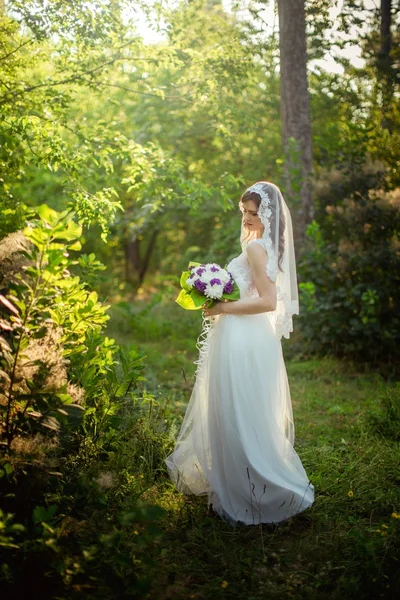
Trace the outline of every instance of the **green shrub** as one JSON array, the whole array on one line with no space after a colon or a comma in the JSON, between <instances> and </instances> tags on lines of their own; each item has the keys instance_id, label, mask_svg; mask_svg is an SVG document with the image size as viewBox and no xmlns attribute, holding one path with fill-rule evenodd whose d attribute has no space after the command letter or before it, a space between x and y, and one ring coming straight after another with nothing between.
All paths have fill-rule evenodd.
<instances>
[{"instance_id":1,"label":"green shrub","mask_svg":"<svg viewBox=\"0 0 400 600\"><path fill-rule=\"evenodd\" d=\"M30 598L74 597L81 588L88 597L107 598L118 596L140 597L149 590L150 578L138 575L137 565L147 561L151 568L151 549L160 534L157 521L164 511L139 500L151 480L150 472L161 465L164 447L170 443L169 434L158 410L152 410L154 419L144 418L156 400L141 389L144 356L134 347L125 352L102 332L108 319L107 308L74 272L76 266L92 273L100 268L94 256L76 262L69 253L80 248L81 227L76 223L72 212L57 213L43 204L38 210L39 218L31 221L24 231L13 233L0 242L0 274L2 278L1 310L0 401L0 584L9 598L21 598L25 581L30 580Z\"/></svg>"},{"instance_id":2,"label":"green shrub","mask_svg":"<svg viewBox=\"0 0 400 600\"><path fill-rule=\"evenodd\" d=\"M365 194L355 193L347 199L325 207L325 214L318 223L314 221L307 230L310 247L304 257L300 267L301 280L300 287L302 309L300 319L305 344L313 351L330 353L380 365L388 370L399 364L400 352L400 316L397 309L400 304L400 190L389 192L371 190Z\"/></svg>"}]
</instances>

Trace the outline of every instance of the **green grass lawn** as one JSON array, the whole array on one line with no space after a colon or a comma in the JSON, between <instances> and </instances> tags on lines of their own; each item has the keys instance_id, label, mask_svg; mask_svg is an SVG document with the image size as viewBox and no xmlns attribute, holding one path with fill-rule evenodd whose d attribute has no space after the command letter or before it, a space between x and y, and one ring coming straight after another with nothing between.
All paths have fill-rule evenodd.
<instances>
[{"instance_id":1,"label":"green grass lawn","mask_svg":"<svg viewBox=\"0 0 400 600\"><path fill-rule=\"evenodd\" d=\"M395 383L387 382L377 372L369 372L331 358L301 358L292 351L290 345L284 346L293 406L296 438L295 447L315 488L315 503L307 511L278 525L240 526L234 528L208 512L206 497L184 496L174 488L161 462L157 470L151 464L146 473L146 488L141 498L164 508L165 512L160 524L162 536L147 549L153 563L142 572L150 574L152 588L148 598L159 600L208 599L268 600L292 598L299 599L337 600L377 598L396 599L400 597L400 563L399 558L400 526L400 454L398 442L376 432L370 424L370 415L381 412L385 394L400 395ZM164 415L169 425L178 429L194 383L196 349L195 342L200 329L200 314L185 313L171 304L161 302L144 314L114 310L110 334L128 346L134 340L147 354L146 387L165 401ZM172 439L169 446L161 449L163 457L173 449Z\"/></svg>"}]
</instances>

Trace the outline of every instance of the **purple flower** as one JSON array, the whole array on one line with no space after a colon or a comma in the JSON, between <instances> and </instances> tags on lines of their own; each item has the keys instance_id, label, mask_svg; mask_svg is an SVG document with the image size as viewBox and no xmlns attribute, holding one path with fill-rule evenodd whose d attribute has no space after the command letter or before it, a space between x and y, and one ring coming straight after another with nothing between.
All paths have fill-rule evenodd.
<instances>
[{"instance_id":1,"label":"purple flower","mask_svg":"<svg viewBox=\"0 0 400 600\"><path fill-rule=\"evenodd\" d=\"M192 265L188 267L189 271L191 271L195 269L196 268L195 265Z\"/></svg>"},{"instance_id":2,"label":"purple flower","mask_svg":"<svg viewBox=\"0 0 400 600\"><path fill-rule=\"evenodd\" d=\"M205 291L206 287L206 283L202 282L199 280L197 280L194 285L198 291L203 292Z\"/></svg>"},{"instance_id":3,"label":"purple flower","mask_svg":"<svg viewBox=\"0 0 400 600\"><path fill-rule=\"evenodd\" d=\"M212 271L210 272L218 272L219 270L219 268L215 266L212 266L210 270Z\"/></svg>"},{"instance_id":4,"label":"purple flower","mask_svg":"<svg viewBox=\"0 0 400 600\"><path fill-rule=\"evenodd\" d=\"M213 278L212 280L211 278L210 284L211 286L216 285L220 285L222 284L221 280L217 278Z\"/></svg>"},{"instance_id":5,"label":"purple flower","mask_svg":"<svg viewBox=\"0 0 400 600\"><path fill-rule=\"evenodd\" d=\"M188 278L191 279L196 275L193 273L191 273Z\"/></svg>"},{"instance_id":6,"label":"purple flower","mask_svg":"<svg viewBox=\"0 0 400 600\"><path fill-rule=\"evenodd\" d=\"M233 290L233 281L231 280L225 285L224 289L224 293L231 294Z\"/></svg>"},{"instance_id":7,"label":"purple flower","mask_svg":"<svg viewBox=\"0 0 400 600\"><path fill-rule=\"evenodd\" d=\"M196 271L197 275L201 276L203 272L205 272L206 269L204 268L198 268Z\"/></svg>"}]
</instances>

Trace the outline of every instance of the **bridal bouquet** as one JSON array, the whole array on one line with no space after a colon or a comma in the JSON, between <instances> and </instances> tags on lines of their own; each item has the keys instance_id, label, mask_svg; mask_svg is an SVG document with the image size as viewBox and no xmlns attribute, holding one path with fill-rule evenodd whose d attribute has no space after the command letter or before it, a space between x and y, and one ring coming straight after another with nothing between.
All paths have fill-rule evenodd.
<instances>
[{"instance_id":1,"label":"bridal bouquet","mask_svg":"<svg viewBox=\"0 0 400 600\"><path fill-rule=\"evenodd\" d=\"M192 310L201 309L206 303L210 308L215 304L217 300L238 300L240 296L239 288L228 271L215 263L202 263L190 262L187 271L182 272L180 283L182 289L175 301L182 307L187 310Z\"/></svg>"}]
</instances>

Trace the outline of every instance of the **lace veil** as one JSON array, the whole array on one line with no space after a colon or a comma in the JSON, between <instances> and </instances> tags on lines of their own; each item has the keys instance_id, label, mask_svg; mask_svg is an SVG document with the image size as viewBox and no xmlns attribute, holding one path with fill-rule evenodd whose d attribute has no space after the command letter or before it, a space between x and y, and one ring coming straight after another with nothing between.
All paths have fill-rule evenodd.
<instances>
[{"instance_id":1,"label":"lace veil","mask_svg":"<svg viewBox=\"0 0 400 600\"><path fill-rule=\"evenodd\" d=\"M257 213L265 227L261 238L257 238L257 231L247 231L242 218L240 242L243 252L251 242L260 243L266 249L268 260L266 270L269 277L277 285L277 306L275 311L267 313L274 324L276 336L288 338L293 330L293 323L292 316L299 313L298 290L292 226L290 212L278 187L272 183L264 181L260 181L249 187L241 197L251 200L253 194L257 194L261 202ZM238 205L243 213L243 204L241 199Z\"/></svg>"}]
</instances>

